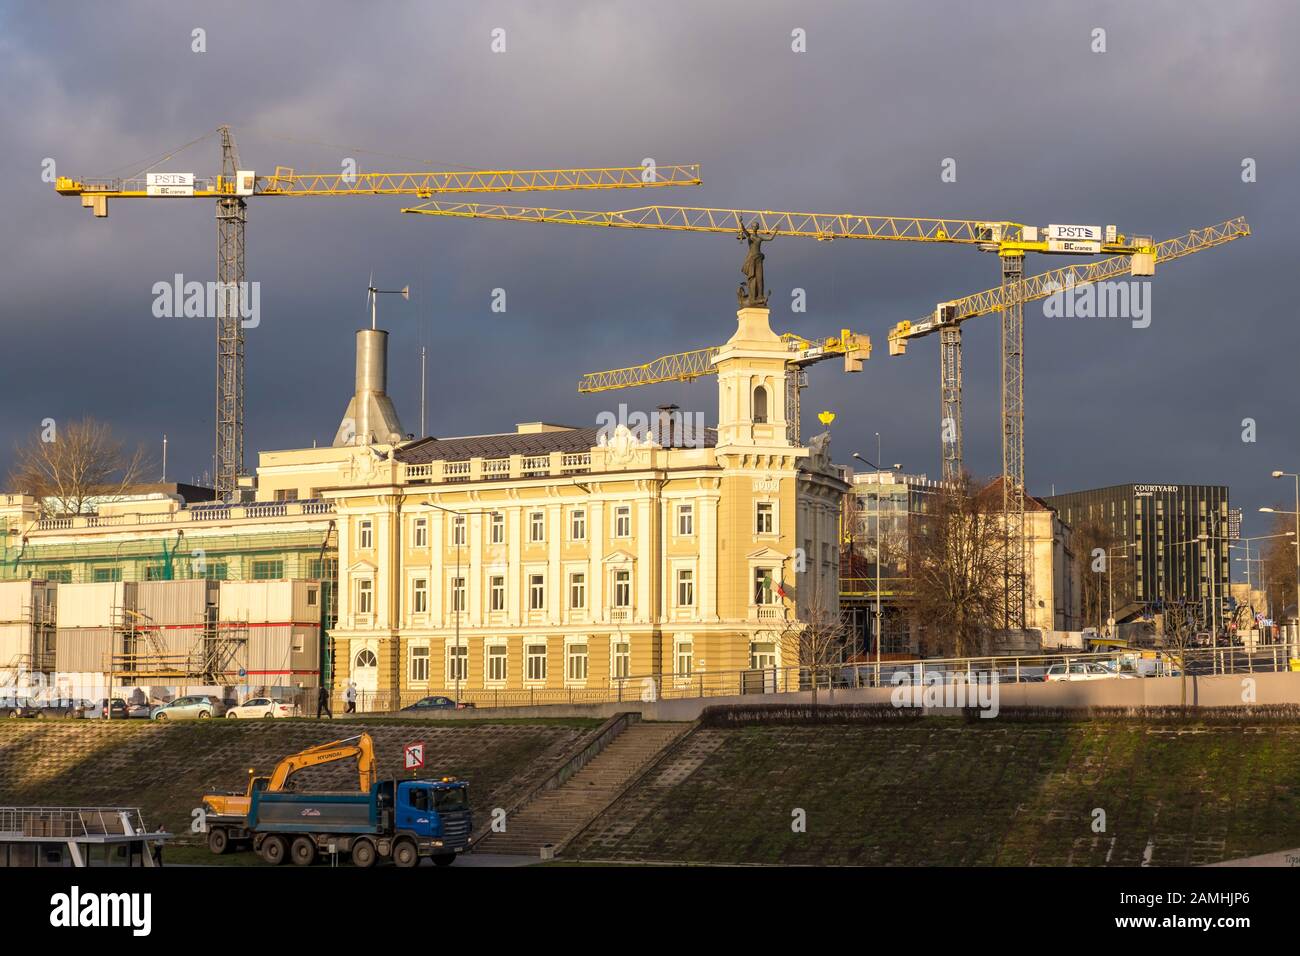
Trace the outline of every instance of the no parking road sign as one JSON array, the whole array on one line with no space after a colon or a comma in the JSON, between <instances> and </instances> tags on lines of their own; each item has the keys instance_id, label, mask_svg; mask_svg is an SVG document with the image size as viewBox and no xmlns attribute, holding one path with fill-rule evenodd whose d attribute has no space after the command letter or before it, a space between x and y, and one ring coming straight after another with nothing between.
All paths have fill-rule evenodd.
<instances>
[{"instance_id":1,"label":"no parking road sign","mask_svg":"<svg viewBox=\"0 0 1300 956\"><path fill-rule=\"evenodd\" d=\"M424 767L424 742L420 741L404 746L404 763L405 769L410 770L419 769Z\"/></svg>"}]
</instances>

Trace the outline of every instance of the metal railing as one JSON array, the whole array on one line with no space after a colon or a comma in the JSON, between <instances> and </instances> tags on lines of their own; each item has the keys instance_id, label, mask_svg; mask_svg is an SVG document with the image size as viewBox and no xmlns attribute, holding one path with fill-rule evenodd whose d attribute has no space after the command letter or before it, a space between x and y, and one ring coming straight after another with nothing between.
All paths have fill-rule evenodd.
<instances>
[{"instance_id":1,"label":"metal railing","mask_svg":"<svg viewBox=\"0 0 1300 956\"><path fill-rule=\"evenodd\" d=\"M100 835L120 835L143 834L147 832L139 808L117 807L95 807L77 808L55 807L0 807L0 840L7 836L73 838Z\"/></svg>"},{"instance_id":2,"label":"metal railing","mask_svg":"<svg viewBox=\"0 0 1300 956\"><path fill-rule=\"evenodd\" d=\"M590 704L789 693L822 690L892 687L904 684L990 680L995 673L998 683L1042 682L1052 665L1062 665L1065 676L1070 674L1072 664L1093 662L1109 666L1118 679L1180 675L1184 667L1189 675L1257 674L1275 672L1300 672L1300 644L1264 645L1252 651L1243 648L1169 649L1154 651L1119 650L1100 653L1072 653L844 662L817 666L793 666L639 675L621 679L598 678L556 686L476 687L449 685L399 691L358 691L357 712L393 712L429 696L441 696L480 708L539 706L549 704ZM335 713L344 710L343 690L334 691Z\"/></svg>"}]
</instances>

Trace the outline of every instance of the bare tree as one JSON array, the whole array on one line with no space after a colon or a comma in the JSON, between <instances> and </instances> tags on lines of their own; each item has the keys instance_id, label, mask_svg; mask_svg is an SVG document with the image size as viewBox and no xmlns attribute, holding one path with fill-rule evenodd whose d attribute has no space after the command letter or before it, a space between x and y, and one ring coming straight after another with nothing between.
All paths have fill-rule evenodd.
<instances>
[{"instance_id":1,"label":"bare tree","mask_svg":"<svg viewBox=\"0 0 1300 956\"><path fill-rule=\"evenodd\" d=\"M973 495L968 474L952 486L941 488L933 500L933 510L915 521L910 550L912 596L911 611L920 630L922 646L927 653L943 656L973 656L985 651L991 633L1003 623L1006 597L1004 574L1008 566L1003 517L997 494Z\"/></svg>"},{"instance_id":2,"label":"bare tree","mask_svg":"<svg viewBox=\"0 0 1300 956\"><path fill-rule=\"evenodd\" d=\"M1187 706L1187 676L1188 672L1187 651L1192 645L1193 638L1200 628L1200 607L1196 604L1182 602L1174 604L1166 604L1162 611L1163 642L1166 650L1174 652L1168 656L1174 656L1178 664L1181 677L1181 706Z\"/></svg>"},{"instance_id":3,"label":"bare tree","mask_svg":"<svg viewBox=\"0 0 1300 956\"><path fill-rule=\"evenodd\" d=\"M1265 543L1261 555L1260 574L1261 586L1266 594L1272 616L1281 624L1286 621L1286 609L1296 603L1296 590L1297 559L1295 538L1283 536L1295 528L1293 515L1273 514L1273 522L1269 534L1278 535ZM1279 510L1287 506L1278 505Z\"/></svg>"},{"instance_id":4,"label":"bare tree","mask_svg":"<svg viewBox=\"0 0 1300 956\"><path fill-rule=\"evenodd\" d=\"M817 703L819 685L824 676L829 674L833 665L842 663L851 643L851 633L841 614L831 609L824 596L814 591L795 603L798 610L796 618L786 621L777 638L782 661L797 666L801 672L810 674L813 705Z\"/></svg>"},{"instance_id":5,"label":"bare tree","mask_svg":"<svg viewBox=\"0 0 1300 956\"><path fill-rule=\"evenodd\" d=\"M1096 623L1100 631L1107 599L1108 582L1105 577L1112 572L1112 555L1108 554L1098 563L1097 549L1106 552L1115 550L1117 543L1109 526L1099 521L1089 519L1082 522L1075 530L1076 560L1080 563L1082 574L1081 600L1083 620L1088 624Z\"/></svg>"},{"instance_id":6,"label":"bare tree","mask_svg":"<svg viewBox=\"0 0 1300 956\"><path fill-rule=\"evenodd\" d=\"M122 497L128 487L140 480L149 465L143 446L129 453L122 442L114 438L111 425L86 417L60 427L52 423L15 447L15 465L8 480L15 491L37 497L42 515L53 514L79 515L93 511L96 501Z\"/></svg>"}]
</instances>

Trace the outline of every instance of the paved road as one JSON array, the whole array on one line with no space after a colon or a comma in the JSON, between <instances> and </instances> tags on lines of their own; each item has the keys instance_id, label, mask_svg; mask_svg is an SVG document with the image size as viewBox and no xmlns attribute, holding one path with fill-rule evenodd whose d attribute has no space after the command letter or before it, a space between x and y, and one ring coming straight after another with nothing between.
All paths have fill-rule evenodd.
<instances>
[{"instance_id":1,"label":"paved road","mask_svg":"<svg viewBox=\"0 0 1300 956\"><path fill-rule=\"evenodd\" d=\"M538 858L530 856L470 852L461 855L452 868L469 867L516 867L533 865L540 862Z\"/></svg>"}]
</instances>

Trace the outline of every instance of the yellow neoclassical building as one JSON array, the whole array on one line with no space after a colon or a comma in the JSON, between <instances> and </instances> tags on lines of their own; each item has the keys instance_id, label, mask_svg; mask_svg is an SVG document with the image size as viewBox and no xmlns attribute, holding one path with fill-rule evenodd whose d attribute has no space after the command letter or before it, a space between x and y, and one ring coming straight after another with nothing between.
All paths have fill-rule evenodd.
<instances>
[{"instance_id":1,"label":"yellow neoclassical building","mask_svg":"<svg viewBox=\"0 0 1300 956\"><path fill-rule=\"evenodd\" d=\"M767 309L741 309L736 332L716 356L719 409L717 427L699 428L668 410L647 429L523 424L505 434L400 441L401 427L384 392L384 332L358 332L357 390L333 447L263 453L258 471L257 497L292 500L310 493L333 503L338 545L338 618L332 632L336 701L354 684L360 709L385 709L437 693L482 704L633 697L672 691L735 692L746 670L794 665L789 634L810 606L838 614L838 516L845 485L842 470L830 463L825 435L803 448L791 444L786 418L787 348L770 329Z\"/></svg>"}]
</instances>

